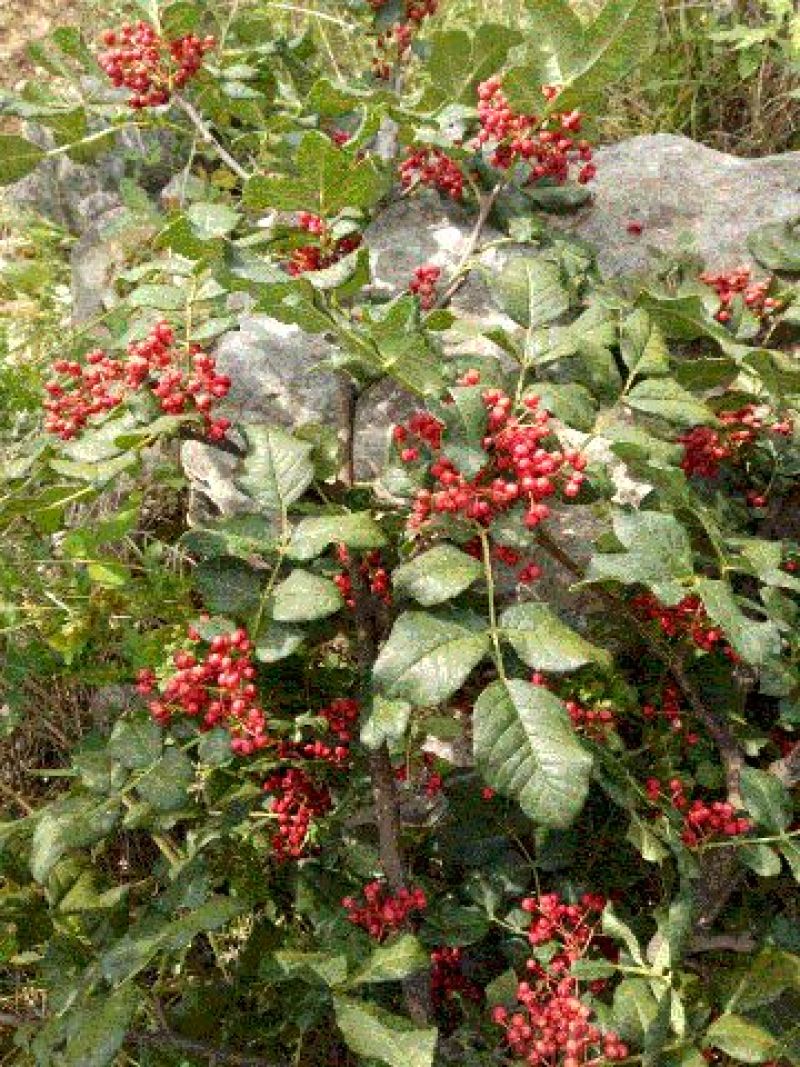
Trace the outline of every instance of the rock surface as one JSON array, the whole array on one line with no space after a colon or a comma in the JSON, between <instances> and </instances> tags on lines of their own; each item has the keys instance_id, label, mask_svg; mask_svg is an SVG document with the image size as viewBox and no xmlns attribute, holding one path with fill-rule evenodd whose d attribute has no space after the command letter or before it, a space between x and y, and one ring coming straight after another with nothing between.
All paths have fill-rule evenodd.
<instances>
[{"instance_id":1,"label":"rock surface","mask_svg":"<svg viewBox=\"0 0 800 1067\"><path fill-rule=\"evenodd\" d=\"M763 225L789 220L800 214L800 152L754 159L729 156L677 135L659 134L633 138L596 151L598 173L593 187L593 201L572 216L556 221L561 228L582 238L595 247L601 271L608 276L630 275L644 272L655 263L659 255L688 249L699 254L709 268L727 269L742 262L752 262L747 250L747 237ZM640 237L629 233L627 226L633 220L644 227Z\"/></svg>"}]
</instances>

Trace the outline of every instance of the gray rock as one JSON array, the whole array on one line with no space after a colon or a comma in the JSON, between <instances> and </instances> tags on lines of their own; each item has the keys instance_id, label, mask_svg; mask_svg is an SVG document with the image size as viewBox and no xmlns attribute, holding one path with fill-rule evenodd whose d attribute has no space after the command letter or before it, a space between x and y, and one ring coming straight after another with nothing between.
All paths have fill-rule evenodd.
<instances>
[{"instance_id":1,"label":"gray rock","mask_svg":"<svg viewBox=\"0 0 800 1067\"><path fill-rule=\"evenodd\" d=\"M6 194L11 203L41 215L77 235L85 234L101 215L121 205L120 185L124 178L134 179L149 193L156 194L184 162L179 156L174 137L162 132L125 128L116 133L113 147L93 162L85 164L72 161L66 154L48 158L37 167L35 171L9 189ZM51 132L30 124L26 129L26 136L44 148L52 148L54 144Z\"/></svg>"},{"instance_id":2,"label":"gray rock","mask_svg":"<svg viewBox=\"0 0 800 1067\"><path fill-rule=\"evenodd\" d=\"M653 266L659 255L689 249L697 252L709 268L726 269L751 260L746 248L749 234L766 224L789 220L800 214L800 152L754 159L729 156L677 135L661 134L636 137L596 151L597 172L593 201L572 216L554 220L559 227L588 241L596 248L601 271L608 276L640 274ZM643 224L641 236L629 234L626 226L633 220Z\"/></svg>"},{"instance_id":3,"label":"gray rock","mask_svg":"<svg viewBox=\"0 0 800 1067\"><path fill-rule=\"evenodd\" d=\"M609 276L638 274L654 264L659 254L686 248L689 239L708 265L723 268L747 259L747 238L757 227L800 214L800 153L757 160L732 158L671 134L635 138L597 152L598 174L593 204L568 217L553 218L554 224L596 246L601 270ZM276 422L288 426L334 422L338 405L338 387L334 375L317 367L330 350L326 341L264 316L250 316L221 343L218 354L220 368L234 379L228 412L235 421ZM367 230L376 292L391 293L406 288L416 265L432 262L451 274L468 248L474 219L460 208L431 194L397 201ZM388 382L367 395L358 414L358 473L366 477L381 463L391 423L402 417L414 401ZM193 443L183 453L188 473L215 507L225 513L243 506L243 498L231 486L232 460L209 446ZM472 272L453 305L467 325L513 324L495 309L480 272ZM607 456L620 499L637 505L648 488L628 479L625 467ZM590 508L569 508L563 518L571 533L590 542L594 519ZM466 340L460 350L497 355L494 345ZM497 249L486 256L481 264L491 271L503 261ZM638 238L627 231L628 222L641 221L644 231ZM566 575L558 574L559 599L563 599ZM483 238L490 241L500 235L489 228Z\"/></svg>"},{"instance_id":4,"label":"gray rock","mask_svg":"<svg viewBox=\"0 0 800 1067\"><path fill-rule=\"evenodd\" d=\"M87 228L71 249L72 318L76 324L85 323L111 307L117 299L113 287L114 280L124 268L133 252L144 245L153 236L154 226L140 217L132 216L125 207L117 206L104 211Z\"/></svg>"}]
</instances>

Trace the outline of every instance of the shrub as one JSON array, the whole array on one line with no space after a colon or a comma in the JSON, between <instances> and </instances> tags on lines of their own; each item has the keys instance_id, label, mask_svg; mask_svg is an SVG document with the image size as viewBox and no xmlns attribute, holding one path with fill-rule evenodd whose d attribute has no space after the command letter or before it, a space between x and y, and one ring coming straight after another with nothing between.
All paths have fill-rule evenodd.
<instances>
[{"instance_id":1,"label":"shrub","mask_svg":"<svg viewBox=\"0 0 800 1067\"><path fill-rule=\"evenodd\" d=\"M623 295L599 281L590 249L547 230L536 211L586 202L594 173L587 112L650 48L654 10L649 0L614 0L585 27L561 2L538 3L538 52L506 26L437 30L437 3L355 1L342 10L374 46L374 64L353 82L330 80L310 38L275 34L271 11L245 6L218 22L216 5L174 0L139 23L110 29L93 55L72 30L56 32L54 70L83 65L80 97L42 89L8 106L54 129L57 146L46 151L16 132L0 138L0 178L13 183L48 155L100 152L129 123L182 138L194 160L153 239L118 279L119 302L103 320L64 339L45 385L43 429L9 457L0 521L20 548L3 606L10 662L99 684L136 682L127 709L73 747L62 792L0 828L8 986L22 978L33 1006L5 1014L24 1062L51 1065L137 1063L480 1065L800 1063L796 1026L800 965L792 891L800 866L792 790L798 780L798 545L781 536L780 514L796 496L798 367L776 344L798 325L792 284L717 273ZM234 425L220 412L231 384L212 351L243 303L329 340L343 400L337 426ZM423 185L474 215L472 238L453 273L420 263L406 291L383 299L371 287L368 225L398 196L415 196ZM176 489L176 441L189 439L228 451L250 510L189 529L159 513L162 486ZM446 356L445 343L460 317L452 301L479 261L490 217L520 246L486 280L506 325L487 327L480 340L503 356ZM387 463L377 479L364 479L356 461L359 404L384 379L416 396L417 410L387 433ZM776 275L797 269L797 234L778 226L753 244ZM641 507L620 504L613 475L621 468L637 482ZM577 601L539 594L556 574L578 587Z\"/></svg>"}]
</instances>

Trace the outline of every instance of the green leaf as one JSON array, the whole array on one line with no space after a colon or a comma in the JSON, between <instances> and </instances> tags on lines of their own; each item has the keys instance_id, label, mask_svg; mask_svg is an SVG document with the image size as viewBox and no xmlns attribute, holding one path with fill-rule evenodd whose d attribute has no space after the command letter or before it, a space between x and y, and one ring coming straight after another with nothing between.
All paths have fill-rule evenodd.
<instances>
[{"instance_id":1,"label":"green leaf","mask_svg":"<svg viewBox=\"0 0 800 1067\"><path fill-rule=\"evenodd\" d=\"M800 229L796 223L786 221L761 227L752 233L748 239L748 247L755 258L766 268L777 271L800 272Z\"/></svg>"},{"instance_id":2,"label":"green leaf","mask_svg":"<svg viewBox=\"0 0 800 1067\"><path fill-rule=\"evenodd\" d=\"M304 632L296 627L289 626L267 619L262 626L256 639L255 650L256 659L264 663L274 663L291 655L300 648L305 638Z\"/></svg>"},{"instance_id":3,"label":"green leaf","mask_svg":"<svg viewBox=\"0 0 800 1067\"><path fill-rule=\"evenodd\" d=\"M644 290L637 299L637 305L646 310L667 338L684 341L705 337L713 339L723 351L733 356L748 350L738 343L726 329L711 316L700 296L696 294L677 296L665 295Z\"/></svg>"},{"instance_id":4,"label":"green leaf","mask_svg":"<svg viewBox=\"0 0 800 1067\"><path fill-rule=\"evenodd\" d=\"M503 67L510 49L521 42L522 36L518 31L496 23L484 23L472 34L460 29L447 30L435 33L431 36L429 57L424 70L431 82L431 88L425 98L426 105L432 105L434 99L453 104L473 105L478 84Z\"/></svg>"},{"instance_id":5,"label":"green leaf","mask_svg":"<svg viewBox=\"0 0 800 1067\"><path fill-rule=\"evenodd\" d=\"M570 298L557 265L545 260L520 257L514 257L509 260L499 273L487 273L487 281L500 308L521 326L532 329L540 327L563 315L570 307Z\"/></svg>"},{"instance_id":6,"label":"green leaf","mask_svg":"<svg viewBox=\"0 0 800 1067\"><path fill-rule=\"evenodd\" d=\"M126 986L93 1000L87 1007L83 1007L71 1014L72 1030L63 1055L58 1062L65 1067L108 1067L116 1061L116 1055L122 1046L135 1011L141 1003L141 993L136 987Z\"/></svg>"},{"instance_id":7,"label":"green leaf","mask_svg":"<svg viewBox=\"0 0 800 1067\"><path fill-rule=\"evenodd\" d=\"M761 951L741 974L741 978L724 1006L728 1013L735 1009L746 1011L770 1004L779 999L787 989L800 989L800 957L791 953L772 948L766 948Z\"/></svg>"},{"instance_id":8,"label":"green leaf","mask_svg":"<svg viewBox=\"0 0 800 1067\"><path fill-rule=\"evenodd\" d=\"M241 217L239 213L229 206L221 203L198 202L191 205L186 212L186 216L190 224L194 236L201 241L208 241L225 237L235 229Z\"/></svg>"},{"instance_id":9,"label":"green leaf","mask_svg":"<svg viewBox=\"0 0 800 1067\"><path fill-rule=\"evenodd\" d=\"M405 593L424 606L429 607L453 598L466 590L482 573L482 566L478 561L450 544L441 544L418 556L394 570L392 578L395 590Z\"/></svg>"},{"instance_id":10,"label":"green leaf","mask_svg":"<svg viewBox=\"0 0 800 1067\"><path fill-rule=\"evenodd\" d=\"M777 1053L779 1049L778 1043L773 1036L756 1024L739 1015L733 1014L724 1014L711 1025L704 1036L708 1044L724 1052L740 1062L749 1063L763 1063Z\"/></svg>"},{"instance_id":11,"label":"green leaf","mask_svg":"<svg viewBox=\"0 0 800 1067\"><path fill-rule=\"evenodd\" d=\"M342 596L335 584L330 580L301 569L296 569L281 583L273 590L272 609L272 617L279 622L308 622L324 618L338 611L343 605Z\"/></svg>"},{"instance_id":12,"label":"green leaf","mask_svg":"<svg viewBox=\"0 0 800 1067\"><path fill-rule=\"evenodd\" d=\"M737 848L737 854L742 864L762 877L775 877L780 873L782 865L780 855L769 845L759 842L748 842L744 840Z\"/></svg>"},{"instance_id":13,"label":"green leaf","mask_svg":"<svg viewBox=\"0 0 800 1067\"><path fill-rule=\"evenodd\" d=\"M575 670L591 661L607 666L611 663L608 653L592 644L558 618L546 603L529 602L511 606L500 617L501 636L508 641L526 665L537 670L560 672Z\"/></svg>"},{"instance_id":14,"label":"green leaf","mask_svg":"<svg viewBox=\"0 0 800 1067\"><path fill-rule=\"evenodd\" d=\"M376 521L369 512L355 512L333 515L324 515L305 518L294 528L287 554L293 560L307 561L316 558L330 545L343 544L349 548L360 551L385 547L386 539Z\"/></svg>"},{"instance_id":15,"label":"green leaf","mask_svg":"<svg viewBox=\"0 0 800 1067\"><path fill-rule=\"evenodd\" d=\"M670 368L669 353L662 333L645 310L640 308L635 310L623 321L620 342L620 353L630 373L642 376L667 374Z\"/></svg>"},{"instance_id":16,"label":"green leaf","mask_svg":"<svg viewBox=\"0 0 800 1067\"><path fill-rule=\"evenodd\" d=\"M603 911L602 922L602 929L604 934L625 945L632 960L635 964L641 967L645 967L645 961L638 940L630 927L619 918L609 906Z\"/></svg>"},{"instance_id":17,"label":"green leaf","mask_svg":"<svg viewBox=\"0 0 800 1067\"><path fill-rule=\"evenodd\" d=\"M34 170L41 160L45 158L46 153L34 143L20 136L11 134L0 134L0 187L12 184L18 181Z\"/></svg>"},{"instance_id":18,"label":"green leaf","mask_svg":"<svg viewBox=\"0 0 800 1067\"><path fill-rule=\"evenodd\" d=\"M624 1040L639 1044L643 1042L645 1034L656 1017L658 1005L647 981L642 978L627 978L622 981L614 992L613 1005L614 1028Z\"/></svg>"},{"instance_id":19,"label":"green leaf","mask_svg":"<svg viewBox=\"0 0 800 1067\"><path fill-rule=\"evenodd\" d=\"M388 697L404 699L418 706L437 704L453 695L490 648L489 636L478 621L458 615L441 616L420 612L406 612L397 619L389 637L374 666L374 679Z\"/></svg>"},{"instance_id":20,"label":"green leaf","mask_svg":"<svg viewBox=\"0 0 800 1067\"><path fill-rule=\"evenodd\" d=\"M160 758L162 750L162 736L160 728L149 716L140 715L135 718L120 719L114 724L107 747L108 754L125 768L132 769L144 769L152 765Z\"/></svg>"},{"instance_id":21,"label":"green leaf","mask_svg":"<svg viewBox=\"0 0 800 1067\"><path fill-rule=\"evenodd\" d=\"M130 306L136 308L145 308L163 311L178 311L184 308L187 298L182 289L174 286L155 284L146 284L138 287L131 292L127 299Z\"/></svg>"},{"instance_id":22,"label":"green leaf","mask_svg":"<svg viewBox=\"0 0 800 1067\"><path fill-rule=\"evenodd\" d=\"M430 957L414 935L405 934L391 944L375 948L369 959L350 980L350 984L355 985L388 982L396 982L430 967Z\"/></svg>"},{"instance_id":23,"label":"green leaf","mask_svg":"<svg viewBox=\"0 0 800 1067\"><path fill-rule=\"evenodd\" d=\"M772 621L757 621L747 616L742 612L730 587L727 582L702 577L697 579L696 591L701 598L710 618L722 628L727 639L735 650L746 662L759 666L772 658L780 656L781 648L781 637L777 627Z\"/></svg>"},{"instance_id":24,"label":"green leaf","mask_svg":"<svg viewBox=\"0 0 800 1067\"><path fill-rule=\"evenodd\" d=\"M778 848L786 861L796 881L800 884L800 845L796 839L788 838L779 843Z\"/></svg>"},{"instance_id":25,"label":"green leaf","mask_svg":"<svg viewBox=\"0 0 800 1067\"><path fill-rule=\"evenodd\" d=\"M540 397L542 407L549 411L560 421L566 425L584 432L589 432L595 427L597 404L589 391L583 386L574 382L561 383L542 382L526 391L526 395L536 394Z\"/></svg>"},{"instance_id":26,"label":"green leaf","mask_svg":"<svg viewBox=\"0 0 800 1067\"><path fill-rule=\"evenodd\" d=\"M311 458L313 447L310 443L299 440L282 429L258 425L250 425L244 430L248 446L248 454L244 461L244 472L236 483L254 502L262 511L283 513L304 494L314 477L314 467Z\"/></svg>"},{"instance_id":27,"label":"green leaf","mask_svg":"<svg viewBox=\"0 0 800 1067\"><path fill-rule=\"evenodd\" d=\"M142 800L156 810L167 812L177 810L186 807L189 801L188 792L194 781L194 766L186 754L179 748L167 748L159 761L137 781L137 792Z\"/></svg>"},{"instance_id":28,"label":"green leaf","mask_svg":"<svg viewBox=\"0 0 800 1067\"><path fill-rule=\"evenodd\" d=\"M556 828L568 827L581 811L588 791L592 759L577 739L563 704L556 696L547 690L519 680L499 680L485 689L474 705L474 749L477 766L489 784L503 794L516 799L525 813L537 823Z\"/></svg>"},{"instance_id":29,"label":"green leaf","mask_svg":"<svg viewBox=\"0 0 800 1067\"><path fill-rule=\"evenodd\" d=\"M316 983L320 981L331 988L343 985L347 980L348 965L346 957L342 955L334 955L324 952L306 952L286 950L276 952L265 960L259 970L260 975L265 979L274 981L276 976L272 970L276 966L282 979L299 977L308 982Z\"/></svg>"},{"instance_id":30,"label":"green leaf","mask_svg":"<svg viewBox=\"0 0 800 1067\"><path fill-rule=\"evenodd\" d=\"M675 604L685 595L683 583L693 577L694 571L692 550L688 535L682 525L672 516L654 512L630 512L616 511L613 522L615 535L625 548L625 552L596 554L592 557L587 574L588 581L614 579L626 585L638 583L646 585L666 604Z\"/></svg>"},{"instance_id":31,"label":"green leaf","mask_svg":"<svg viewBox=\"0 0 800 1067\"><path fill-rule=\"evenodd\" d=\"M717 420L712 411L702 402L672 379L659 378L640 381L624 398L625 403L634 410L657 416L671 422L686 426L692 426L700 424L716 424Z\"/></svg>"},{"instance_id":32,"label":"green leaf","mask_svg":"<svg viewBox=\"0 0 800 1067\"><path fill-rule=\"evenodd\" d=\"M100 959L102 973L108 982L115 985L129 981L148 965L154 957L163 952L176 952L188 946L198 934L216 930L227 924L243 910L243 903L227 897L217 896L209 899L188 914L170 921L159 914L151 914L128 928L123 937L104 952Z\"/></svg>"},{"instance_id":33,"label":"green leaf","mask_svg":"<svg viewBox=\"0 0 800 1067\"><path fill-rule=\"evenodd\" d=\"M257 607L261 593L261 573L242 559L230 556L221 556L216 558L201 561L194 570L194 582L206 606L210 611L241 616L249 613Z\"/></svg>"},{"instance_id":34,"label":"green leaf","mask_svg":"<svg viewBox=\"0 0 800 1067\"><path fill-rule=\"evenodd\" d=\"M394 1015L372 1004L336 995L334 1003L337 1024L349 1048L359 1056L377 1061L390 1067L432 1067L437 1043L437 1030L432 1028L417 1028L406 1018Z\"/></svg>"},{"instance_id":35,"label":"green leaf","mask_svg":"<svg viewBox=\"0 0 800 1067\"><path fill-rule=\"evenodd\" d=\"M360 735L362 743L371 750L377 750L385 743L391 746L404 738L409 724L412 709L410 704L402 700L390 700L376 694L372 699L369 713L362 726Z\"/></svg>"},{"instance_id":36,"label":"green leaf","mask_svg":"<svg viewBox=\"0 0 800 1067\"><path fill-rule=\"evenodd\" d=\"M788 791L775 775L750 767L744 767L740 776L740 788L745 807L756 823L772 833L780 833L786 829L791 821L793 809L792 798Z\"/></svg>"},{"instance_id":37,"label":"green leaf","mask_svg":"<svg viewBox=\"0 0 800 1067\"><path fill-rule=\"evenodd\" d=\"M67 852L88 846L103 838L118 823L120 812L119 804L115 801L105 801L98 803L97 797L77 796L66 796L46 808L37 823L31 843L30 868L34 879L41 884L45 882L50 872L61 857Z\"/></svg>"}]
</instances>

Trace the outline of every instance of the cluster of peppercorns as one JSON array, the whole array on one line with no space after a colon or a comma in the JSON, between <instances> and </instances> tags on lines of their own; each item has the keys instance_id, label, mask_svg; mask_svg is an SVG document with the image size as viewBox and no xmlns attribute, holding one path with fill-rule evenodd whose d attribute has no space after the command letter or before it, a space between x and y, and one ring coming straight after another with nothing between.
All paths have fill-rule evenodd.
<instances>
[{"instance_id":1,"label":"cluster of peppercorns","mask_svg":"<svg viewBox=\"0 0 800 1067\"><path fill-rule=\"evenodd\" d=\"M426 18L436 15L439 0L405 0L404 18L385 32L378 35L376 42L376 53L372 61L373 76L381 80L389 80L394 65L404 62L409 58L414 35ZM376 12L384 8L388 0L367 0L371 8ZM394 55L390 54L396 50Z\"/></svg>"},{"instance_id":2,"label":"cluster of peppercorns","mask_svg":"<svg viewBox=\"0 0 800 1067\"><path fill-rule=\"evenodd\" d=\"M287 768L273 774L264 782L263 790L272 796L268 811L275 817L276 829L271 841L273 855L278 862L300 859L308 853L309 833L314 819L327 813L332 808L332 799L328 787L315 781L304 768Z\"/></svg>"},{"instance_id":3,"label":"cluster of peppercorns","mask_svg":"<svg viewBox=\"0 0 800 1067\"><path fill-rule=\"evenodd\" d=\"M199 38L192 34L170 40L160 35L155 28L146 22L141 21L135 24L125 24L117 30L107 30L101 39L108 50L99 56L99 63L116 88L130 89L129 106L134 109L161 106L168 103L174 91L183 87L198 71L202 65L205 54L216 46L213 36Z\"/></svg>"},{"instance_id":4,"label":"cluster of peppercorns","mask_svg":"<svg viewBox=\"0 0 800 1067\"><path fill-rule=\"evenodd\" d=\"M362 891L363 901L359 902L354 897L345 897L341 903L347 912L349 921L365 930L371 938L379 942L385 941L386 937L404 927L413 916L424 911L427 906L427 898L421 888L401 889L393 895L384 882L377 880L366 884Z\"/></svg>"},{"instance_id":5,"label":"cluster of peppercorns","mask_svg":"<svg viewBox=\"0 0 800 1067\"><path fill-rule=\"evenodd\" d=\"M522 585L528 585L538 580L543 574L542 568L532 560L525 562L522 553L508 546L492 543L491 548L492 558L511 570L516 572L516 581ZM473 539L464 546L464 551L480 561L482 557L482 548L480 539Z\"/></svg>"},{"instance_id":6,"label":"cluster of peppercorns","mask_svg":"<svg viewBox=\"0 0 800 1067\"><path fill-rule=\"evenodd\" d=\"M421 449L428 453L424 459L432 485L418 491L409 523L410 528L418 529L437 514L459 516L489 528L496 517L518 506L524 509L523 524L531 530L550 516L550 506L545 502L559 492L567 499L576 498L585 479L586 459L579 451L559 448L557 442L548 448L545 441L554 436L550 413L540 407L538 396L527 396L516 414L513 399L498 389L486 389L481 396L487 411L487 431L482 443L487 462L475 476L467 477L447 455L442 439L443 425L430 416L418 415L407 424L394 427L394 438L404 463L414 463L422 458ZM469 372L461 382L476 384L477 372Z\"/></svg>"},{"instance_id":7,"label":"cluster of peppercorns","mask_svg":"<svg viewBox=\"0 0 800 1067\"><path fill-rule=\"evenodd\" d=\"M354 561L346 546L337 544L335 551L337 561L345 568L356 567L371 593L387 605L392 604L391 578L389 572L383 562L381 554L377 549L364 554L359 561ZM346 606L353 611L356 605L351 574L345 569L334 576L333 580L345 601Z\"/></svg>"},{"instance_id":8,"label":"cluster of peppercorns","mask_svg":"<svg viewBox=\"0 0 800 1067\"><path fill-rule=\"evenodd\" d=\"M439 795L443 791L444 781L442 775L435 770L436 764L436 758L432 753L426 752L421 754L421 761L419 769L417 784L422 788L426 796L432 798ZM407 783L411 777L411 768L407 762L394 770L395 780L401 783Z\"/></svg>"},{"instance_id":9,"label":"cluster of peppercorns","mask_svg":"<svg viewBox=\"0 0 800 1067\"><path fill-rule=\"evenodd\" d=\"M331 266L361 246L362 238L360 234L352 234L339 238L334 238L325 220L319 216L308 212L300 212L297 217L297 226L318 239L318 243L305 245L293 249L285 266L286 272L295 277L306 273L320 270Z\"/></svg>"},{"instance_id":10,"label":"cluster of peppercorns","mask_svg":"<svg viewBox=\"0 0 800 1067\"><path fill-rule=\"evenodd\" d=\"M759 319L765 319L780 306L780 302L768 295L772 280L752 281L750 268L745 265L726 272L702 272L699 277L704 284L716 290L720 301L719 307L715 314L717 320L723 323L730 321L732 313L731 309L735 298L740 296L747 308Z\"/></svg>"},{"instance_id":11,"label":"cluster of peppercorns","mask_svg":"<svg viewBox=\"0 0 800 1067\"><path fill-rule=\"evenodd\" d=\"M604 1032L592 1021L592 1009L581 1000L579 979L570 973L574 964L585 956L592 942L606 901L603 897L587 893L578 904L567 904L556 894L545 894L538 897L523 899L522 908L532 916L527 938L534 949L546 945L553 949L545 964L535 957L527 961L527 978L519 983L517 989L518 1006L512 1010L497 1006L492 1013L493 1021L505 1029L505 1039L512 1054L533 1067L598 1067L606 1062L626 1059L629 1049L612 1030Z\"/></svg>"},{"instance_id":12,"label":"cluster of peppercorns","mask_svg":"<svg viewBox=\"0 0 800 1067\"><path fill-rule=\"evenodd\" d=\"M105 414L123 402L126 392L125 369L122 362L106 355L103 351L97 350L87 354L84 364L73 360L57 359L52 368L57 376L47 381L44 386L47 397L42 405L47 413L44 426L47 432L54 433L66 441L76 437L93 416Z\"/></svg>"},{"instance_id":13,"label":"cluster of peppercorns","mask_svg":"<svg viewBox=\"0 0 800 1067\"><path fill-rule=\"evenodd\" d=\"M277 741L275 745L277 755L281 759L306 759L324 762L336 767L344 767L349 765L354 727L359 718L359 703L351 698L337 698L317 712L318 717L326 721L326 733L331 736L328 740L319 737L309 740L294 741L286 740Z\"/></svg>"},{"instance_id":14,"label":"cluster of peppercorns","mask_svg":"<svg viewBox=\"0 0 800 1067\"><path fill-rule=\"evenodd\" d=\"M502 89L502 78L496 74L478 87L478 114L480 129L471 145L477 149L489 146L491 153L489 159L492 166L506 171L519 162L531 167L527 181L532 182L546 178L561 184L567 180L572 166L578 166L577 180L583 185L593 179L597 169L592 161L592 147L586 140L574 138L583 124L583 115L577 110L548 116L526 115L513 111ZM542 86L542 93L546 100L552 100L559 92L554 86Z\"/></svg>"},{"instance_id":15,"label":"cluster of peppercorns","mask_svg":"<svg viewBox=\"0 0 800 1067\"><path fill-rule=\"evenodd\" d=\"M174 652L172 660L175 671L159 687L154 672L148 668L139 672L137 689L142 695L158 691L158 697L148 702L153 719L166 726L178 715L185 715L197 721L203 731L221 727L230 732L232 749L237 755L247 756L264 749L268 744L266 716L259 703L255 682L256 670L252 660L253 644L244 629L212 637L204 651L199 647L203 642L194 626L187 631L191 647Z\"/></svg>"},{"instance_id":16,"label":"cluster of peppercorns","mask_svg":"<svg viewBox=\"0 0 800 1067\"><path fill-rule=\"evenodd\" d=\"M750 447L755 444L761 435L769 433L784 437L791 435L794 426L790 418L775 419L770 412L753 404L749 404L735 410L719 412L717 417L723 428L719 429L698 425L677 439L685 447L682 468L687 474L707 478L715 478L719 473L721 464L726 461L741 462Z\"/></svg>"},{"instance_id":17,"label":"cluster of peppercorns","mask_svg":"<svg viewBox=\"0 0 800 1067\"><path fill-rule=\"evenodd\" d=\"M426 311L435 307L437 299L437 285L441 276L441 268L435 265L427 264L416 268L412 279L409 285L409 291L418 297L422 309Z\"/></svg>"},{"instance_id":18,"label":"cluster of peppercorns","mask_svg":"<svg viewBox=\"0 0 800 1067\"><path fill-rule=\"evenodd\" d=\"M596 741L604 741L616 726L616 719L614 709L604 706L586 707L574 700L566 700L565 706L577 733L581 733Z\"/></svg>"},{"instance_id":19,"label":"cluster of peppercorns","mask_svg":"<svg viewBox=\"0 0 800 1067\"><path fill-rule=\"evenodd\" d=\"M438 148L426 146L414 149L410 147L406 149L406 157L399 166L399 173L402 184L406 189L419 185L432 187L455 200L462 200L464 188L464 176L460 168L445 152Z\"/></svg>"},{"instance_id":20,"label":"cluster of peppercorns","mask_svg":"<svg viewBox=\"0 0 800 1067\"><path fill-rule=\"evenodd\" d=\"M465 975L463 970L464 958L463 950L459 947L442 946L431 951L431 969L430 986L432 1007L440 1014L452 1001L465 1000L479 1005L485 998L483 989Z\"/></svg>"},{"instance_id":21,"label":"cluster of peppercorns","mask_svg":"<svg viewBox=\"0 0 800 1067\"><path fill-rule=\"evenodd\" d=\"M683 816L681 839L687 847L694 848L714 838L736 837L750 832L752 824L749 819L738 816L733 805L726 801L713 801L709 803L701 799L690 800L686 793L684 783L676 777L663 784L656 778L649 778L644 785L649 803L656 805L666 802Z\"/></svg>"},{"instance_id":22,"label":"cluster of peppercorns","mask_svg":"<svg viewBox=\"0 0 800 1067\"><path fill-rule=\"evenodd\" d=\"M105 413L122 403L128 393L145 387L152 393L165 413L175 415L194 410L202 417L207 435L212 441L223 438L231 425L229 419L212 417L213 404L227 395L231 385L230 377L217 373L215 359L196 345L176 347L174 330L164 321L155 325L143 341L130 343L124 360L115 359L98 350L89 354L83 364L77 361L56 360L52 367L58 377L47 382L44 387L48 397L43 406L48 414L44 428L66 440L76 437L93 416Z\"/></svg>"},{"instance_id":23,"label":"cluster of peppercorns","mask_svg":"<svg viewBox=\"0 0 800 1067\"><path fill-rule=\"evenodd\" d=\"M732 660L736 660L736 655L727 642L723 630L712 623L700 598L694 595L687 595L678 604L671 606L664 605L651 592L636 595L631 602L633 608L644 619L657 622L661 630L667 637L691 642L699 649L706 652L721 651Z\"/></svg>"},{"instance_id":24,"label":"cluster of peppercorns","mask_svg":"<svg viewBox=\"0 0 800 1067\"><path fill-rule=\"evenodd\" d=\"M667 680L663 686L658 704L654 703L647 703L642 706L642 713L645 720L652 723L662 719L666 722L670 731L676 735L682 735L686 744L692 746L697 745L700 739L697 733L688 729L684 719L684 713L681 706L681 698L677 685Z\"/></svg>"}]
</instances>

